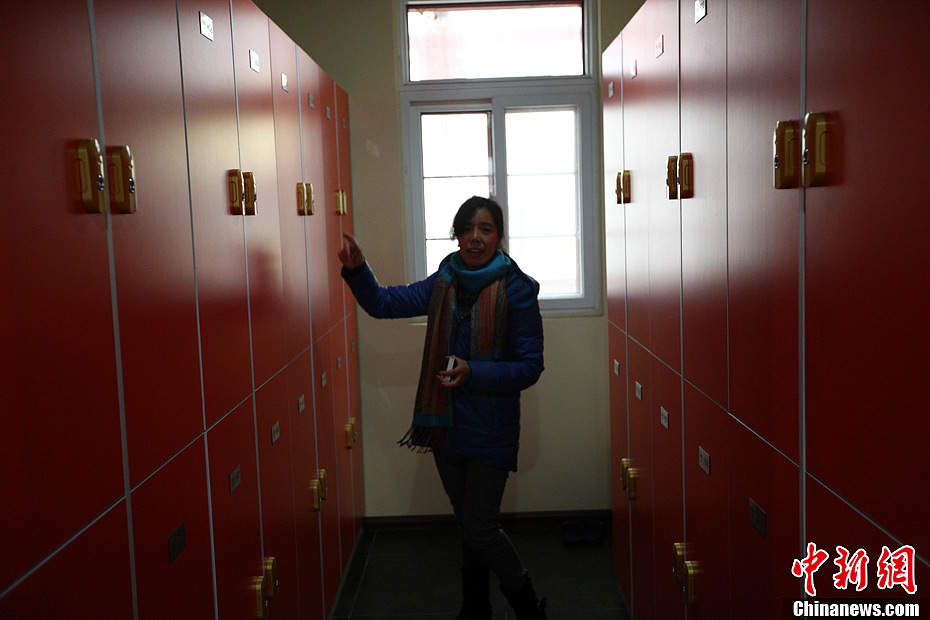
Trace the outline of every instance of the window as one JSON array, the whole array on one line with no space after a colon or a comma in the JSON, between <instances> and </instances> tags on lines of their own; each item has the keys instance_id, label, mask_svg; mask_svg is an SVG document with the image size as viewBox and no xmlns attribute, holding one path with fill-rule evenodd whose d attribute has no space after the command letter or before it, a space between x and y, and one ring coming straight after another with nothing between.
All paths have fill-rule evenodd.
<instances>
[{"instance_id":1,"label":"window","mask_svg":"<svg viewBox=\"0 0 930 620\"><path fill-rule=\"evenodd\" d=\"M504 208L507 228L504 245L524 271L540 282L540 301L543 312L591 312L600 309L599 170L597 163L597 87L590 64L590 0L567 2L537 2L451 3L402 2L401 20L405 74L401 90L407 183L408 270L412 279L426 278L446 255L458 249L450 235L451 221L460 204L471 195L494 196Z\"/></svg>"}]
</instances>

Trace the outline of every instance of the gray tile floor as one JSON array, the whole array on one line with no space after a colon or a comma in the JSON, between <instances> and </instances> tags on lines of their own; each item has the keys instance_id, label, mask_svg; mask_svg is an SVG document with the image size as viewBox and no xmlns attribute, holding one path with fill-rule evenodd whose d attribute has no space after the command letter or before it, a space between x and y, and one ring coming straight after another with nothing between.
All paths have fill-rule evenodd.
<instances>
[{"instance_id":1,"label":"gray tile floor","mask_svg":"<svg viewBox=\"0 0 930 620\"><path fill-rule=\"evenodd\" d=\"M452 620L458 611L461 600L459 571L461 552L458 532L450 520L414 525L367 526L360 540L332 616L333 620ZM538 595L547 599L549 620L629 620L612 569L610 531L596 545L563 545L562 530L563 518L540 517L504 520L503 527L514 542L529 571ZM495 620L513 620L514 616L492 579L492 602ZM606 515L600 522L608 522Z\"/></svg>"}]
</instances>

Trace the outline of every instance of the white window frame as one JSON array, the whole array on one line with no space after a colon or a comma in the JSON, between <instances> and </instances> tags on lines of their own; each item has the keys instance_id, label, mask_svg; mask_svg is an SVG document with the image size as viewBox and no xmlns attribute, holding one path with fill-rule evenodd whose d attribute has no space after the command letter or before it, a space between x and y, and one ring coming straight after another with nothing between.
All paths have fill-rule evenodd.
<instances>
[{"instance_id":1,"label":"white window frame","mask_svg":"<svg viewBox=\"0 0 930 620\"><path fill-rule=\"evenodd\" d=\"M511 109L554 108L572 108L576 110L577 161L579 202L580 294L540 298L540 307L544 314L590 314L600 312L602 291L600 197L600 167L597 160L599 128L597 66L594 8L595 0L583 0L585 40L585 75L551 78L498 78L479 80L410 81L407 57L407 7L411 0L396 0L399 56L401 68L400 104L405 177L407 273L410 280L415 281L429 276L426 260L425 210L422 180L422 142L420 134L420 114L426 113L472 112L487 111L492 117L491 146L493 169L489 170L492 195L502 197L501 203L507 220L506 192L507 188L504 112Z\"/></svg>"}]
</instances>

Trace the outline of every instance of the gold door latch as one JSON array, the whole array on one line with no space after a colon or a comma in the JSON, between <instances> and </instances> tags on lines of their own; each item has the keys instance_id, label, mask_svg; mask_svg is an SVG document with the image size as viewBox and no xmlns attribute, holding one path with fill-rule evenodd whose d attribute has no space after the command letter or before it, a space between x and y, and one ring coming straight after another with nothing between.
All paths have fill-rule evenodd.
<instances>
[{"instance_id":1,"label":"gold door latch","mask_svg":"<svg viewBox=\"0 0 930 620\"><path fill-rule=\"evenodd\" d=\"M776 189L789 189L797 187L797 144L796 127L794 121L777 121L773 137L773 184Z\"/></svg>"},{"instance_id":2,"label":"gold door latch","mask_svg":"<svg viewBox=\"0 0 930 620\"><path fill-rule=\"evenodd\" d=\"M257 214L257 193L255 176L253 172L243 172L244 188L244 215L253 216Z\"/></svg>"},{"instance_id":3,"label":"gold door latch","mask_svg":"<svg viewBox=\"0 0 930 620\"><path fill-rule=\"evenodd\" d=\"M678 584L682 584L684 579L685 547L684 543L677 542L673 544L673 559L672 572L674 581Z\"/></svg>"},{"instance_id":4,"label":"gold door latch","mask_svg":"<svg viewBox=\"0 0 930 620\"><path fill-rule=\"evenodd\" d=\"M268 601L265 595L265 576L253 577L252 584L252 589L254 597L255 607L254 611L256 620L267 620L269 609Z\"/></svg>"},{"instance_id":5,"label":"gold door latch","mask_svg":"<svg viewBox=\"0 0 930 620\"><path fill-rule=\"evenodd\" d=\"M346 439L347 448L352 449L354 445L357 441L357 425L356 418L349 418L349 422L345 425Z\"/></svg>"},{"instance_id":6,"label":"gold door latch","mask_svg":"<svg viewBox=\"0 0 930 620\"><path fill-rule=\"evenodd\" d=\"M88 213L105 213L106 208L105 195L106 182L105 177L104 157L98 140L92 138L79 141L71 150L71 156L75 178L76 196Z\"/></svg>"},{"instance_id":7,"label":"gold door latch","mask_svg":"<svg viewBox=\"0 0 930 620\"><path fill-rule=\"evenodd\" d=\"M321 507L321 497L320 484L319 480L313 480L310 484L310 488L312 503L312 507L314 511L320 511Z\"/></svg>"},{"instance_id":8,"label":"gold door latch","mask_svg":"<svg viewBox=\"0 0 930 620\"><path fill-rule=\"evenodd\" d=\"M244 179L242 171L237 169L227 171L227 180L229 191L229 201L230 213L233 215L243 215Z\"/></svg>"},{"instance_id":9,"label":"gold door latch","mask_svg":"<svg viewBox=\"0 0 930 620\"><path fill-rule=\"evenodd\" d=\"M314 214L314 206L315 202L314 195L314 191L312 183L297 183L297 198L298 214L302 216L309 216Z\"/></svg>"},{"instance_id":10,"label":"gold door latch","mask_svg":"<svg viewBox=\"0 0 930 620\"><path fill-rule=\"evenodd\" d=\"M136 195L135 162L129 146L122 145L107 148L107 152L109 183L109 193L111 202L117 209L120 214L134 214L137 209Z\"/></svg>"},{"instance_id":11,"label":"gold door latch","mask_svg":"<svg viewBox=\"0 0 930 620\"><path fill-rule=\"evenodd\" d=\"M692 153L680 153L678 157L678 173L677 173L679 189L679 197L682 199L694 198L693 159Z\"/></svg>"},{"instance_id":12,"label":"gold door latch","mask_svg":"<svg viewBox=\"0 0 930 620\"><path fill-rule=\"evenodd\" d=\"M622 458L620 464L621 478L622 488L626 491L628 488L628 474L630 466L630 458Z\"/></svg>"},{"instance_id":13,"label":"gold door latch","mask_svg":"<svg viewBox=\"0 0 930 620\"><path fill-rule=\"evenodd\" d=\"M616 188L617 204L625 204L631 202L631 178L630 171L626 170L617 173Z\"/></svg>"},{"instance_id":14,"label":"gold door latch","mask_svg":"<svg viewBox=\"0 0 930 620\"><path fill-rule=\"evenodd\" d=\"M264 595L267 600L273 600L279 595L279 584L276 557L266 557L264 560Z\"/></svg>"},{"instance_id":15,"label":"gold door latch","mask_svg":"<svg viewBox=\"0 0 930 620\"><path fill-rule=\"evenodd\" d=\"M805 115L802 132L802 182L804 187L813 187L823 185L828 170L829 158L829 128L826 116L820 113L809 113Z\"/></svg>"},{"instance_id":16,"label":"gold door latch","mask_svg":"<svg viewBox=\"0 0 930 620\"><path fill-rule=\"evenodd\" d=\"M336 190L336 211L337 215L344 216L348 214L347 199L347 192L343 190Z\"/></svg>"},{"instance_id":17,"label":"gold door latch","mask_svg":"<svg viewBox=\"0 0 930 620\"><path fill-rule=\"evenodd\" d=\"M699 570L697 562L688 560L684 562L684 572L683 595L685 604L692 605L696 602L696 580Z\"/></svg>"},{"instance_id":18,"label":"gold door latch","mask_svg":"<svg viewBox=\"0 0 930 620\"><path fill-rule=\"evenodd\" d=\"M678 198L678 157L674 155L668 157L667 164L667 177L666 181L667 187L667 198L670 200L674 200Z\"/></svg>"},{"instance_id":19,"label":"gold door latch","mask_svg":"<svg viewBox=\"0 0 930 620\"><path fill-rule=\"evenodd\" d=\"M327 500L328 490L327 473L325 469L320 469L318 472L318 477L320 489L320 500Z\"/></svg>"},{"instance_id":20,"label":"gold door latch","mask_svg":"<svg viewBox=\"0 0 930 620\"><path fill-rule=\"evenodd\" d=\"M636 481L639 476L639 472L637 468L630 467L628 471L627 475L628 495L628 499L633 502L636 498Z\"/></svg>"}]
</instances>

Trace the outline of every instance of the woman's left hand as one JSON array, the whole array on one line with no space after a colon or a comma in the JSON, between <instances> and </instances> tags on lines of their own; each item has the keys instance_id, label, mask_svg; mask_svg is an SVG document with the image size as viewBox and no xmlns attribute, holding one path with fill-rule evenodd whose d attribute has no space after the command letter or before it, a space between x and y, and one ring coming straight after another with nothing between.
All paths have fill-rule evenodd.
<instances>
[{"instance_id":1,"label":"woman's left hand","mask_svg":"<svg viewBox=\"0 0 930 620\"><path fill-rule=\"evenodd\" d=\"M443 370L438 373L437 377L443 387L448 388L458 387L466 383L471 378L471 369L468 361L456 356L450 356L446 359L455 359L455 364L451 370Z\"/></svg>"}]
</instances>

